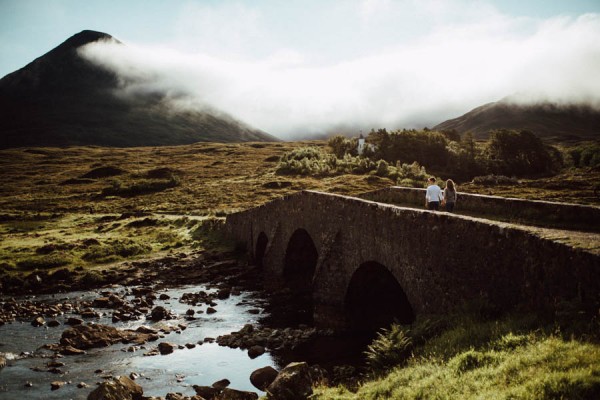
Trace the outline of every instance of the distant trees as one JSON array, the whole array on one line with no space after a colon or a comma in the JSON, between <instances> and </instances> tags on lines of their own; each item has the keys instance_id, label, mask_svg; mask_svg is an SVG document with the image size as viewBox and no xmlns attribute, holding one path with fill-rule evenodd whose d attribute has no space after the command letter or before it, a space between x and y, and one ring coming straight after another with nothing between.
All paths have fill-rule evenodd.
<instances>
[{"instance_id":1,"label":"distant trees","mask_svg":"<svg viewBox=\"0 0 600 400\"><path fill-rule=\"evenodd\" d=\"M568 152L574 167L600 167L600 143L586 143L570 149L569 148Z\"/></svg>"},{"instance_id":2,"label":"distant trees","mask_svg":"<svg viewBox=\"0 0 600 400\"><path fill-rule=\"evenodd\" d=\"M284 155L277 169L277 173L286 174L318 175L323 176L347 173L359 174L364 173L390 178L399 184L409 186L421 186L429 173L439 176L452 178L463 182L478 177L494 177L501 176L513 182L519 177L530 177L550 174L556 172L564 166L562 154L557 148L545 144L533 132L502 129L490 132L490 139L484 143L475 141L472 134L468 132L461 137L456 131L410 130L405 129L389 132L385 128L370 131L366 140L373 148L367 146L362 156L357 154L357 139L351 139L338 135L328 140L330 152L314 147L296 149ZM591 144L586 146L571 149L570 155L575 166L600 166L600 144Z\"/></svg>"}]
</instances>

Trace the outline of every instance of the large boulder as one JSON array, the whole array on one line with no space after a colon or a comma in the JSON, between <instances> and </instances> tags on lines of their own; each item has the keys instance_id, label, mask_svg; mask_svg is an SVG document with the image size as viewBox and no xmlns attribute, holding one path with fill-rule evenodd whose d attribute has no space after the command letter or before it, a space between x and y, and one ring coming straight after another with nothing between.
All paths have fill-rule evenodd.
<instances>
[{"instance_id":1,"label":"large boulder","mask_svg":"<svg viewBox=\"0 0 600 400\"><path fill-rule=\"evenodd\" d=\"M313 393L312 388L312 382L310 374L310 369L307 363L303 362L295 362L289 364L282 370L279 373L273 382L267 388L268 398L276 400L305 400Z\"/></svg>"},{"instance_id":2,"label":"large boulder","mask_svg":"<svg viewBox=\"0 0 600 400\"><path fill-rule=\"evenodd\" d=\"M122 376L117 378L113 378L112 380L103 382L87 396L87 400L138 400L142 399L143 393L142 387L126 376Z\"/></svg>"},{"instance_id":3,"label":"large boulder","mask_svg":"<svg viewBox=\"0 0 600 400\"><path fill-rule=\"evenodd\" d=\"M258 399L258 395L253 392L235 390L228 388L224 388L218 397L218 400L254 400Z\"/></svg>"},{"instance_id":4,"label":"large boulder","mask_svg":"<svg viewBox=\"0 0 600 400\"><path fill-rule=\"evenodd\" d=\"M146 343L150 335L130 330L120 330L114 327L100 324L91 324L89 325L76 325L64 331L61 336L60 343L63 347L71 346L77 349L85 349L102 347L106 347L119 342L132 342L138 344Z\"/></svg>"},{"instance_id":5,"label":"large boulder","mask_svg":"<svg viewBox=\"0 0 600 400\"><path fill-rule=\"evenodd\" d=\"M251 373L250 379L251 383L257 388L262 391L265 391L268 386L275 380L278 374L277 370L270 366L267 366L256 370Z\"/></svg>"}]
</instances>

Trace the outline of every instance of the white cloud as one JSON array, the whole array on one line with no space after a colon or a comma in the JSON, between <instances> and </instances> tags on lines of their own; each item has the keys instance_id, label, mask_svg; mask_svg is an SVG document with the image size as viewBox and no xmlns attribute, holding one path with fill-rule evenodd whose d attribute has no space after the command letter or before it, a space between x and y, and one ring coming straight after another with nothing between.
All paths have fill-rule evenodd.
<instances>
[{"instance_id":1,"label":"white cloud","mask_svg":"<svg viewBox=\"0 0 600 400\"><path fill-rule=\"evenodd\" d=\"M91 44L81 54L136 81L135 90L159 90L188 95L177 99L178 106L196 107L207 104L229 113L256 127L283 138L306 133L325 132L336 125L369 128L386 127L390 128L431 126L448 118L455 117L481 104L520 92L520 101L588 102L600 108L600 14L590 14L575 18L561 17L543 21L507 17L486 6L471 9L471 17L468 21L453 19L446 23L439 23L426 35L410 42L379 49L370 55L323 65L312 64L309 57L294 48L277 48L264 57L251 59L224 55L217 44L226 43L225 49L233 49L234 53L258 38L269 40L269 32L260 24L261 14L240 17L241 29L230 34L231 27L223 26L223 33L214 32L192 52L175 51L167 48L130 45ZM397 3L381 0L362 2L358 14L371 20L399 12ZM218 29L220 16L205 8L190 13L191 20L206 25L192 37L202 37L204 30ZM447 2L430 1L416 7L417 2L406 0L415 7L437 19L448 10ZM248 10L235 7L231 13L242 15ZM459 8L463 1L450 2Z\"/></svg>"}]
</instances>

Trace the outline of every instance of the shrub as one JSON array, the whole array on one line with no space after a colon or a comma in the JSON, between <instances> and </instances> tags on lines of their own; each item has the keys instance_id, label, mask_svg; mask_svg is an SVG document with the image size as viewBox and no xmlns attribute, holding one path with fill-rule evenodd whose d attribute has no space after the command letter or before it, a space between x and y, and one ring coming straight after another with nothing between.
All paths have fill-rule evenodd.
<instances>
[{"instance_id":1,"label":"shrub","mask_svg":"<svg viewBox=\"0 0 600 400\"><path fill-rule=\"evenodd\" d=\"M67 265L73 260L67 255L63 253L54 253L48 255L38 256L34 256L30 258L24 259L17 262L17 267L21 269L47 269L59 267Z\"/></svg>"},{"instance_id":2,"label":"shrub","mask_svg":"<svg viewBox=\"0 0 600 400\"><path fill-rule=\"evenodd\" d=\"M111 181L111 186L104 188L101 193L104 196L113 196L130 197L144 194L157 192L174 187L179 186L181 182L179 177L175 175L171 175L168 179L142 179L126 182L116 179Z\"/></svg>"},{"instance_id":3,"label":"shrub","mask_svg":"<svg viewBox=\"0 0 600 400\"><path fill-rule=\"evenodd\" d=\"M149 252L152 248L148 245L139 243L128 238L127 240L117 240L109 242L106 245L92 246L81 258L87 261L106 262L117 260L120 258L126 258Z\"/></svg>"},{"instance_id":4,"label":"shrub","mask_svg":"<svg viewBox=\"0 0 600 400\"><path fill-rule=\"evenodd\" d=\"M515 177L509 177L502 175L488 175L484 176L480 176L473 178L473 183L480 185L490 186L499 185L515 185L519 183Z\"/></svg>"},{"instance_id":5,"label":"shrub","mask_svg":"<svg viewBox=\"0 0 600 400\"><path fill-rule=\"evenodd\" d=\"M410 355L412 348L412 340L402 328L399 324L392 324L389 329L384 329L378 333L376 338L367 348L365 352L368 366L375 372L381 372L393 367L401 364L407 360Z\"/></svg>"}]
</instances>

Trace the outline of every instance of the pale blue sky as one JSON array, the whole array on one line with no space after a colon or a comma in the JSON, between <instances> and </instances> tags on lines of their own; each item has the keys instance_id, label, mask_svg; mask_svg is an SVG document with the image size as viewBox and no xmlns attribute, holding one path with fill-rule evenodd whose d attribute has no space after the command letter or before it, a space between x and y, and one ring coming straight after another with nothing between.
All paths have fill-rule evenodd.
<instances>
[{"instance_id":1,"label":"pale blue sky","mask_svg":"<svg viewBox=\"0 0 600 400\"><path fill-rule=\"evenodd\" d=\"M0 0L0 77L22 67L79 31L89 29L106 32L126 42L169 46L184 51L239 55L249 59L264 57L281 49L290 49L307 55L316 61L333 62L373 53L385 47L401 44L427 34L440 23L451 23L475 17L472 10L490 7L507 16L540 19L561 15L576 16L586 13L600 13L600 0L569 0L421 1L430 4L429 9L414 6L415 1L289 0L258 0L252 1L204 0L188 1L170 0ZM388 18L374 15L379 8L385 11L389 3L397 3ZM374 18L374 24L366 26L369 17ZM194 26L194 20L209 27ZM370 16L369 6L374 10Z\"/></svg>"},{"instance_id":2,"label":"pale blue sky","mask_svg":"<svg viewBox=\"0 0 600 400\"><path fill-rule=\"evenodd\" d=\"M584 102L600 106L600 0L284 0L186 0L0 0L0 77L21 68L84 28L106 32L127 44L127 49L103 46L88 48L86 56L124 75L137 73L154 78L145 86L125 90L157 89L189 94L189 98L176 104L182 107L215 106L279 137L328 131L340 126L397 128L430 126L488 102L517 94L524 101Z\"/></svg>"}]
</instances>

